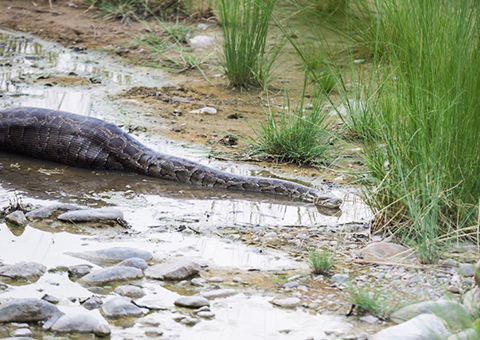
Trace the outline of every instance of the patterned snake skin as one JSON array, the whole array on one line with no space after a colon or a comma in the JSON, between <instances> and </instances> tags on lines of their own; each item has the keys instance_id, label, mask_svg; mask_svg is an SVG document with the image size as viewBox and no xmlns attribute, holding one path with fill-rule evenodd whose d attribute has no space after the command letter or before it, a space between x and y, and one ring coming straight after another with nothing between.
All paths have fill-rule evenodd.
<instances>
[{"instance_id":1,"label":"patterned snake skin","mask_svg":"<svg viewBox=\"0 0 480 340\"><path fill-rule=\"evenodd\" d=\"M283 195L314 203L329 208L338 209L342 203L341 199L329 195L325 195L316 190L303 185L287 181L267 178L243 176L227 173L178 157L162 154L148 148L113 124L98 119L65 112L38 108L22 107L0 110L0 151L23 154L79 167L113 170L125 170L163 179L200 186Z\"/></svg>"}]
</instances>

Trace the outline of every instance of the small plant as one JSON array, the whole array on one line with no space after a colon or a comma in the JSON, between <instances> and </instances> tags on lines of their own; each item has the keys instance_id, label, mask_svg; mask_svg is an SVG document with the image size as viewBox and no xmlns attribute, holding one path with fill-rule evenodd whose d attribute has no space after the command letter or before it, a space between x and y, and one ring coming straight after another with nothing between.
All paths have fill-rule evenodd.
<instances>
[{"instance_id":1,"label":"small plant","mask_svg":"<svg viewBox=\"0 0 480 340\"><path fill-rule=\"evenodd\" d=\"M321 251L318 251L314 249L311 249L309 255L308 259L308 263L312 270L314 274L318 275L323 274L327 274L334 265L334 254L330 251L325 249Z\"/></svg>"},{"instance_id":2,"label":"small plant","mask_svg":"<svg viewBox=\"0 0 480 340\"><path fill-rule=\"evenodd\" d=\"M288 274L275 274L274 279L275 283L279 286L284 285L288 280Z\"/></svg>"},{"instance_id":3,"label":"small plant","mask_svg":"<svg viewBox=\"0 0 480 340\"><path fill-rule=\"evenodd\" d=\"M164 31L165 29L164 36L165 36L175 43L179 43L184 44L188 43L188 41L190 37L193 30L191 26L182 24L178 23L172 24L165 24L163 25Z\"/></svg>"},{"instance_id":4,"label":"small plant","mask_svg":"<svg viewBox=\"0 0 480 340\"><path fill-rule=\"evenodd\" d=\"M240 0L236 1L224 0L219 0L219 10L222 26L224 38L223 51L223 68L232 86L244 87L253 86L266 88L273 70L273 65L283 45L282 43L277 43L268 54L266 47L267 37L269 25L276 0Z\"/></svg>"},{"instance_id":5,"label":"small plant","mask_svg":"<svg viewBox=\"0 0 480 340\"><path fill-rule=\"evenodd\" d=\"M382 307L382 294L378 291L369 289L368 287L363 287L350 285L348 291L349 297L349 301L352 305L352 311L348 314L351 314L355 308L359 314L363 314L367 313L384 318L387 313L386 308Z\"/></svg>"}]
</instances>

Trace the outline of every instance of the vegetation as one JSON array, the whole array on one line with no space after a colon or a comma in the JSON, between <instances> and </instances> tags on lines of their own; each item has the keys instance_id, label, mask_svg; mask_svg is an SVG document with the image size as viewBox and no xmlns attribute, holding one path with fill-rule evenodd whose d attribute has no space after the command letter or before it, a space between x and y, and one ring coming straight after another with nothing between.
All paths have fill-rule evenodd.
<instances>
[{"instance_id":1,"label":"vegetation","mask_svg":"<svg viewBox=\"0 0 480 340\"><path fill-rule=\"evenodd\" d=\"M352 304L353 308L356 308L358 313L362 314L367 313L383 318L387 316L388 312L382 303L382 299L384 298L380 292L367 287L357 287L350 285L348 290L349 298L349 302Z\"/></svg>"},{"instance_id":2,"label":"vegetation","mask_svg":"<svg viewBox=\"0 0 480 340\"><path fill-rule=\"evenodd\" d=\"M308 263L312 270L314 274L318 275L323 274L327 274L334 265L334 255L331 251L327 250L318 251L314 249L311 249L309 254Z\"/></svg>"},{"instance_id":3,"label":"vegetation","mask_svg":"<svg viewBox=\"0 0 480 340\"><path fill-rule=\"evenodd\" d=\"M278 43L268 52L266 48L268 30L276 0L242 0L236 1L218 0L219 14L222 25L224 39L223 50L223 67L231 85L237 87L248 87L250 86L266 88L271 77L273 69L273 65L283 45L282 43Z\"/></svg>"}]
</instances>

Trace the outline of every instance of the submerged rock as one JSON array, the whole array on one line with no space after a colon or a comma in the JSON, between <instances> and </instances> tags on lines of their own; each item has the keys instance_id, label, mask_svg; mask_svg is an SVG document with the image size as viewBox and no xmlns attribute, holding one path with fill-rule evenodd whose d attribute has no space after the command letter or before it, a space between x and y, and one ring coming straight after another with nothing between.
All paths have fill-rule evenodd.
<instances>
[{"instance_id":1,"label":"submerged rock","mask_svg":"<svg viewBox=\"0 0 480 340\"><path fill-rule=\"evenodd\" d=\"M450 335L450 333L446 327L442 319L434 315L428 314L422 314L404 323L384 329L369 339L374 340L403 340L407 339L424 340L431 340L444 339Z\"/></svg>"},{"instance_id":2,"label":"submerged rock","mask_svg":"<svg viewBox=\"0 0 480 340\"><path fill-rule=\"evenodd\" d=\"M140 308L132 303L131 300L123 297L115 297L106 301L101 308L102 313L106 316L111 318L120 317L138 317L143 315L144 311Z\"/></svg>"},{"instance_id":3,"label":"submerged rock","mask_svg":"<svg viewBox=\"0 0 480 340\"><path fill-rule=\"evenodd\" d=\"M38 263L32 262L21 262L16 264L0 266L0 275L6 276L10 278L15 279L34 280L40 278L45 272L47 268L43 265Z\"/></svg>"},{"instance_id":4,"label":"submerged rock","mask_svg":"<svg viewBox=\"0 0 480 340\"><path fill-rule=\"evenodd\" d=\"M198 274L200 270L200 265L192 260L186 259L179 259L155 265L150 267L145 271L145 275L150 278L164 280L184 280Z\"/></svg>"},{"instance_id":5,"label":"submerged rock","mask_svg":"<svg viewBox=\"0 0 480 340\"><path fill-rule=\"evenodd\" d=\"M200 296L182 296L177 299L174 303L176 305L181 307L194 308L199 308L205 306L210 306L210 302L204 297Z\"/></svg>"},{"instance_id":6,"label":"submerged rock","mask_svg":"<svg viewBox=\"0 0 480 340\"><path fill-rule=\"evenodd\" d=\"M15 300L4 303L0 305L0 322L28 322L45 321L51 318L60 316L64 314L54 305L41 299L15 299Z\"/></svg>"},{"instance_id":7,"label":"submerged rock","mask_svg":"<svg viewBox=\"0 0 480 340\"><path fill-rule=\"evenodd\" d=\"M69 211L58 216L58 219L62 221L73 222L87 222L100 221L123 220L124 215L122 211L114 208L100 208L96 209L85 209L79 210Z\"/></svg>"},{"instance_id":8,"label":"submerged rock","mask_svg":"<svg viewBox=\"0 0 480 340\"><path fill-rule=\"evenodd\" d=\"M131 258L124 260L118 264L118 266L122 266L138 268L139 269L144 270L149 267L148 266L147 262L144 259L140 258Z\"/></svg>"},{"instance_id":9,"label":"submerged rock","mask_svg":"<svg viewBox=\"0 0 480 340\"><path fill-rule=\"evenodd\" d=\"M132 280L140 278L143 276L143 272L137 268L129 267L117 266L109 267L94 271L83 277L78 282L89 285L105 284L106 283L118 281Z\"/></svg>"},{"instance_id":10,"label":"submerged rock","mask_svg":"<svg viewBox=\"0 0 480 340\"><path fill-rule=\"evenodd\" d=\"M114 291L116 294L132 298L140 298L144 296L145 295L142 289L139 287L128 285L124 285L122 286L118 286Z\"/></svg>"},{"instance_id":11,"label":"submerged rock","mask_svg":"<svg viewBox=\"0 0 480 340\"><path fill-rule=\"evenodd\" d=\"M82 301L81 304L82 306L88 310L91 310L96 309L102 306L103 302L101 298L97 296L92 296L87 299Z\"/></svg>"},{"instance_id":12,"label":"submerged rock","mask_svg":"<svg viewBox=\"0 0 480 340\"><path fill-rule=\"evenodd\" d=\"M283 308L295 308L301 305L301 301L299 298L293 297L289 297L291 298L277 298L271 301L272 304Z\"/></svg>"},{"instance_id":13,"label":"submerged rock","mask_svg":"<svg viewBox=\"0 0 480 340\"><path fill-rule=\"evenodd\" d=\"M153 256L150 252L134 248L126 247L114 247L110 248L93 251L91 251L80 253L68 253L69 255L88 260L92 261L101 262L105 262L114 263L133 258L139 258L147 261L153 258Z\"/></svg>"},{"instance_id":14,"label":"submerged rock","mask_svg":"<svg viewBox=\"0 0 480 340\"><path fill-rule=\"evenodd\" d=\"M223 298L231 296L238 294L238 292L236 290L232 289L219 289L210 291L204 292L203 291L200 295L208 299L209 300L220 298Z\"/></svg>"},{"instance_id":15,"label":"submerged rock","mask_svg":"<svg viewBox=\"0 0 480 340\"><path fill-rule=\"evenodd\" d=\"M28 222L23 212L19 210L17 210L7 215L5 218L7 222L17 226L23 227L27 225Z\"/></svg>"},{"instance_id":16,"label":"submerged rock","mask_svg":"<svg viewBox=\"0 0 480 340\"><path fill-rule=\"evenodd\" d=\"M61 317L51 326L51 330L56 332L71 333L93 333L98 336L108 336L111 332L110 327L104 318L85 313L74 313L70 314L66 314Z\"/></svg>"},{"instance_id":17,"label":"submerged rock","mask_svg":"<svg viewBox=\"0 0 480 340\"><path fill-rule=\"evenodd\" d=\"M39 208L31 211L26 214L26 217L29 219L42 218L46 218L50 217L55 213L58 211L69 211L86 209L75 205L67 204L54 204L49 206Z\"/></svg>"}]
</instances>

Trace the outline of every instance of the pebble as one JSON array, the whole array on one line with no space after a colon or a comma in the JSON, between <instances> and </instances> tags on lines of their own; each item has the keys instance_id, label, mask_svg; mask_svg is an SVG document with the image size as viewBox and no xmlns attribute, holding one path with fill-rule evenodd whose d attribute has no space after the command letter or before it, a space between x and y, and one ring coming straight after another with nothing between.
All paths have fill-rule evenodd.
<instances>
[{"instance_id":1,"label":"pebble","mask_svg":"<svg viewBox=\"0 0 480 340\"><path fill-rule=\"evenodd\" d=\"M207 282L206 279L202 278L194 278L190 281L192 285L200 287L202 286Z\"/></svg>"},{"instance_id":2,"label":"pebble","mask_svg":"<svg viewBox=\"0 0 480 340\"><path fill-rule=\"evenodd\" d=\"M103 302L101 298L97 296L92 296L82 302L81 303L82 306L88 310L91 310L99 308L102 306Z\"/></svg>"},{"instance_id":3,"label":"pebble","mask_svg":"<svg viewBox=\"0 0 480 340\"><path fill-rule=\"evenodd\" d=\"M208 279L208 282L213 283L222 283L224 280L220 277L212 277Z\"/></svg>"},{"instance_id":4,"label":"pebble","mask_svg":"<svg viewBox=\"0 0 480 340\"><path fill-rule=\"evenodd\" d=\"M48 302L53 304L57 304L59 303L59 299L51 295L47 294L45 294L42 298L42 300L44 300Z\"/></svg>"},{"instance_id":5,"label":"pebble","mask_svg":"<svg viewBox=\"0 0 480 340\"><path fill-rule=\"evenodd\" d=\"M243 283L243 281L241 277L234 277L232 280L233 282L238 283Z\"/></svg>"},{"instance_id":6,"label":"pebble","mask_svg":"<svg viewBox=\"0 0 480 340\"><path fill-rule=\"evenodd\" d=\"M137 279L142 277L143 275L142 271L136 268L119 266L115 266L113 267L109 267L94 271L83 277L77 281L83 284L90 285L94 285L103 284L111 282L131 280Z\"/></svg>"},{"instance_id":7,"label":"pebble","mask_svg":"<svg viewBox=\"0 0 480 340\"><path fill-rule=\"evenodd\" d=\"M19 328L10 332L10 336L15 337L29 337L33 336L33 334L29 328Z\"/></svg>"},{"instance_id":8,"label":"pebble","mask_svg":"<svg viewBox=\"0 0 480 340\"><path fill-rule=\"evenodd\" d=\"M277 238L278 236L278 234L276 232L272 231L273 232L269 232L264 235L264 238Z\"/></svg>"},{"instance_id":9,"label":"pebble","mask_svg":"<svg viewBox=\"0 0 480 340\"><path fill-rule=\"evenodd\" d=\"M189 326L193 326L200 322L201 321L195 318L190 317L186 317L181 320L180 321L181 324Z\"/></svg>"},{"instance_id":10,"label":"pebble","mask_svg":"<svg viewBox=\"0 0 480 340\"><path fill-rule=\"evenodd\" d=\"M215 290L204 292L203 291L200 295L208 299L209 300L220 298L224 298L238 294L238 292L236 290L232 289L217 289L219 290Z\"/></svg>"},{"instance_id":11,"label":"pebble","mask_svg":"<svg viewBox=\"0 0 480 340\"><path fill-rule=\"evenodd\" d=\"M461 263L458 268L457 270L459 275L463 277L471 277L473 276L475 272L475 266L469 263Z\"/></svg>"},{"instance_id":12,"label":"pebble","mask_svg":"<svg viewBox=\"0 0 480 340\"><path fill-rule=\"evenodd\" d=\"M202 114L204 113L208 114L213 115L217 113L217 110L215 108L211 107L204 107L204 108L193 110L188 113L197 114Z\"/></svg>"},{"instance_id":13,"label":"pebble","mask_svg":"<svg viewBox=\"0 0 480 340\"><path fill-rule=\"evenodd\" d=\"M458 262L452 259L445 259L447 260L442 260L438 262L444 267L449 268L453 268L458 266L459 264Z\"/></svg>"},{"instance_id":14,"label":"pebble","mask_svg":"<svg viewBox=\"0 0 480 340\"><path fill-rule=\"evenodd\" d=\"M173 303L177 306L191 308L199 308L205 306L210 306L210 302L204 297L200 296L181 296Z\"/></svg>"},{"instance_id":15,"label":"pebble","mask_svg":"<svg viewBox=\"0 0 480 340\"><path fill-rule=\"evenodd\" d=\"M50 318L63 315L63 314L55 305L40 299L29 298L31 299L17 299L0 304L0 322L29 322L44 321Z\"/></svg>"},{"instance_id":16,"label":"pebble","mask_svg":"<svg viewBox=\"0 0 480 340\"><path fill-rule=\"evenodd\" d=\"M338 285L346 283L349 281L349 276L346 274L336 274L331 277L331 281L335 284Z\"/></svg>"},{"instance_id":17,"label":"pebble","mask_svg":"<svg viewBox=\"0 0 480 340\"><path fill-rule=\"evenodd\" d=\"M380 323L380 319L372 315L367 315L359 318L361 319L360 320L367 323L371 324L375 324Z\"/></svg>"},{"instance_id":18,"label":"pebble","mask_svg":"<svg viewBox=\"0 0 480 340\"><path fill-rule=\"evenodd\" d=\"M97 209L86 209L70 211L64 213L58 216L58 220L69 222L83 222L102 221L123 220L124 216L123 211L113 208L99 208Z\"/></svg>"},{"instance_id":19,"label":"pebble","mask_svg":"<svg viewBox=\"0 0 480 340\"><path fill-rule=\"evenodd\" d=\"M104 315L108 317L138 317L144 314L143 310L138 307L132 303L130 299L123 297L114 297L106 301L102 306L101 310Z\"/></svg>"},{"instance_id":20,"label":"pebble","mask_svg":"<svg viewBox=\"0 0 480 340\"><path fill-rule=\"evenodd\" d=\"M202 311L195 314L198 315L196 316L203 318L210 319L215 317L215 314L213 312L209 311Z\"/></svg>"},{"instance_id":21,"label":"pebble","mask_svg":"<svg viewBox=\"0 0 480 340\"><path fill-rule=\"evenodd\" d=\"M144 296L145 295L143 291L140 287L129 285L121 285L123 286L118 286L114 291L116 294L127 297L134 298L140 298Z\"/></svg>"},{"instance_id":22,"label":"pebble","mask_svg":"<svg viewBox=\"0 0 480 340\"><path fill-rule=\"evenodd\" d=\"M144 270L148 268L148 264L147 263L144 259L140 258L131 258L124 260L117 265L120 266L131 267L139 269Z\"/></svg>"},{"instance_id":23,"label":"pebble","mask_svg":"<svg viewBox=\"0 0 480 340\"><path fill-rule=\"evenodd\" d=\"M26 226L28 222L23 211L18 210L8 214L5 218L5 220L10 223L17 226L22 227Z\"/></svg>"},{"instance_id":24,"label":"pebble","mask_svg":"<svg viewBox=\"0 0 480 340\"><path fill-rule=\"evenodd\" d=\"M285 308L295 308L301 305L301 301L300 299L295 297L290 297L292 298L277 298L271 301L271 302L273 305Z\"/></svg>"},{"instance_id":25,"label":"pebble","mask_svg":"<svg viewBox=\"0 0 480 340\"><path fill-rule=\"evenodd\" d=\"M198 274L200 270L200 265L193 260L185 259L178 259L167 262L155 265L150 267L145 271L145 275L150 278L164 280L174 280L178 281L186 279Z\"/></svg>"},{"instance_id":26,"label":"pebble","mask_svg":"<svg viewBox=\"0 0 480 340\"><path fill-rule=\"evenodd\" d=\"M8 277L14 279L35 280L41 277L45 272L47 268L43 265L38 263L32 262L21 262L16 264L0 266L0 274Z\"/></svg>"},{"instance_id":27,"label":"pebble","mask_svg":"<svg viewBox=\"0 0 480 340\"><path fill-rule=\"evenodd\" d=\"M194 37L193 37L189 42L190 45L195 48L203 48L210 47L215 45L215 39L209 36L199 35Z\"/></svg>"},{"instance_id":28,"label":"pebble","mask_svg":"<svg viewBox=\"0 0 480 340\"><path fill-rule=\"evenodd\" d=\"M291 289L295 288L299 286L298 282L292 281L293 282L288 282L283 285L284 288L287 289Z\"/></svg>"}]
</instances>

